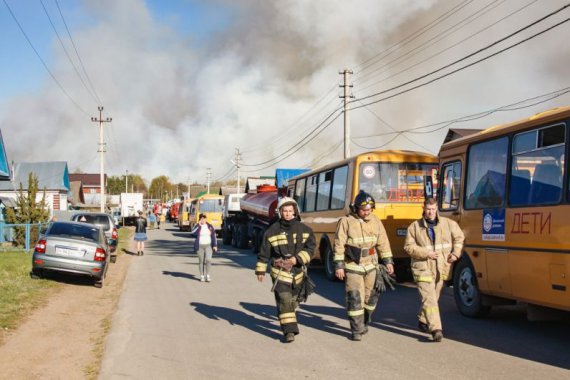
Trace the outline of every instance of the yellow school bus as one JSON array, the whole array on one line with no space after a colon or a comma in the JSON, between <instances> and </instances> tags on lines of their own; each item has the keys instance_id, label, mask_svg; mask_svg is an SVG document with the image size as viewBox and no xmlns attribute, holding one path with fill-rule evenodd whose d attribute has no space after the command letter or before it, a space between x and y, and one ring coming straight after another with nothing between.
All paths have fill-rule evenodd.
<instances>
[{"instance_id":1,"label":"yellow school bus","mask_svg":"<svg viewBox=\"0 0 570 380\"><path fill-rule=\"evenodd\" d=\"M195 227L199 220L199 214L205 214L208 222L214 227L217 235L220 235L222 224L222 216L224 201L224 196L211 194L205 194L193 200L192 200L189 213L189 223L191 231Z\"/></svg>"},{"instance_id":2,"label":"yellow school bus","mask_svg":"<svg viewBox=\"0 0 570 380\"><path fill-rule=\"evenodd\" d=\"M403 247L407 228L411 222L421 217L424 197L424 176L436 177L438 158L430 154L408 151L385 150L365 153L304 173L289 180L288 185L288 194L298 202L303 222L313 229L317 242L316 258L320 259L323 263L326 275L331 280L335 280L333 259L334 237L337 223L341 217L349 214L349 207L357 193L362 190L372 195L376 203L374 213L382 220L389 238L398 274L403 277L409 269L409 256L403 251Z\"/></svg>"},{"instance_id":3,"label":"yellow school bus","mask_svg":"<svg viewBox=\"0 0 570 380\"><path fill-rule=\"evenodd\" d=\"M523 302L529 305L528 312L544 311L544 307L570 311L570 228L569 181L567 165L570 106L541 113L519 121L490 128L475 134L444 144L440 152L439 208L441 215L457 220L466 236L463 258L455 265L453 276L454 296L460 312L466 316L477 317L485 315L493 305Z\"/></svg>"},{"instance_id":4,"label":"yellow school bus","mask_svg":"<svg viewBox=\"0 0 570 380\"><path fill-rule=\"evenodd\" d=\"M185 199L177 206L179 207L178 214L178 224L180 231L190 230L190 224L189 217L191 205L193 199L191 198L187 199Z\"/></svg>"}]
</instances>

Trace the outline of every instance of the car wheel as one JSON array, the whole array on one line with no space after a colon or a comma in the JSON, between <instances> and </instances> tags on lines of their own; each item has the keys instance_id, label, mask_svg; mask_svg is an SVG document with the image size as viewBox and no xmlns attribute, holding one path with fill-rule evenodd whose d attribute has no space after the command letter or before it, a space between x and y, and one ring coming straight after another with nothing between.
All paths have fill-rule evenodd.
<instances>
[{"instance_id":1,"label":"car wheel","mask_svg":"<svg viewBox=\"0 0 570 380\"><path fill-rule=\"evenodd\" d=\"M102 288L103 286L103 281L102 279L100 280L95 281L94 286L97 288Z\"/></svg>"},{"instance_id":2,"label":"car wheel","mask_svg":"<svg viewBox=\"0 0 570 380\"><path fill-rule=\"evenodd\" d=\"M459 310L464 316L475 318L482 317L488 313L491 307L482 304L482 297L479 289L475 272L469 260L469 259L464 258L457 262L454 275L453 284L454 297Z\"/></svg>"},{"instance_id":3,"label":"car wheel","mask_svg":"<svg viewBox=\"0 0 570 380\"><path fill-rule=\"evenodd\" d=\"M224 224L224 226L222 230L222 241L224 245L231 245L232 240L232 236L227 224Z\"/></svg>"},{"instance_id":4,"label":"car wheel","mask_svg":"<svg viewBox=\"0 0 570 380\"><path fill-rule=\"evenodd\" d=\"M42 275L41 270L37 269L32 269L32 271L30 273L30 277L33 279L41 279L42 277Z\"/></svg>"}]
</instances>

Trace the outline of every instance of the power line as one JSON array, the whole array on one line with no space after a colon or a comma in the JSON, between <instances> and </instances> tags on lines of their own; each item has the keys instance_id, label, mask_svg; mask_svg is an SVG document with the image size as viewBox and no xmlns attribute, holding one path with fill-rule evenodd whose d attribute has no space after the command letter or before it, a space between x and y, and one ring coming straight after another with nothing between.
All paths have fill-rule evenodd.
<instances>
[{"instance_id":1,"label":"power line","mask_svg":"<svg viewBox=\"0 0 570 380\"><path fill-rule=\"evenodd\" d=\"M385 136L387 135L407 133L418 134L428 134L447 128L452 124L467 122L483 118L498 112L505 112L519 110L531 107L552 100L568 93L570 93L570 86L544 94L525 99L517 102L472 114L449 120L408 129L397 132L388 132L377 134L364 136L354 137L354 139L361 139L365 138ZM426 128L433 128L425 131L418 131ZM524 104L529 102L533 103L522 106ZM377 149L375 148L364 148L367 149Z\"/></svg>"},{"instance_id":2,"label":"power line","mask_svg":"<svg viewBox=\"0 0 570 380\"><path fill-rule=\"evenodd\" d=\"M314 109L328 97L335 89L337 85L334 85L323 95L306 111L294 122L290 124L287 128L288 133L284 136L280 136L279 139L280 143L283 143L283 137L288 138L294 135L291 134L293 128L300 125L304 119L307 119ZM260 153L269 152L267 148L267 144L263 144L263 147L259 148L254 147L244 151L241 153L246 155L260 149ZM335 96L326 103L320 108L319 113L335 99Z\"/></svg>"},{"instance_id":3,"label":"power line","mask_svg":"<svg viewBox=\"0 0 570 380\"><path fill-rule=\"evenodd\" d=\"M395 132L400 132L397 130L389 124L368 107L364 108L371 113L373 115L382 123ZM424 146L414 141L408 137L404 135L401 136L403 137L415 145L418 146L426 151L431 151L431 150ZM350 140L356 145L362 148L362 146L356 143L355 143L353 139Z\"/></svg>"},{"instance_id":4,"label":"power line","mask_svg":"<svg viewBox=\"0 0 570 380\"><path fill-rule=\"evenodd\" d=\"M36 49L21 25L17 18L8 4L6 0L2 0L11 15L11 16L16 23L20 30L40 61L45 69L60 89L65 95L83 114L88 115L87 113L69 94L57 79L54 74L50 71L47 65L39 53Z\"/></svg>"},{"instance_id":5,"label":"power line","mask_svg":"<svg viewBox=\"0 0 570 380\"><path fill-rule=\"evenodd\" d=\"M289 157L295 153L312 141L333 123L337 119L343 114L340 112L332 119L319 131L313 136L309 139L300 144L295 150L289 153L285 156L277 160L271 164L262 168L251 170L243 170L243 172L251 172L260 171L268 168L273 166ZM334 113L330 114L319 126L324 124ZM337 112L338 110L334 111Z\"/></svg>"},{"instance_id":6,"label":"power line","mask_svg":"<svg viewBox=\"0 0 570 380\"><path fill-rule=\"evenodd\" d=\"M97 105L98 101L93 94L86 84L79 72L75 64L72 60L59 34L44 4L43 0L39 0L47 17L58 39L60 44L64 51L67 58L71 64L77 75L85 88Z\"/></svg>"},{"instance_id":7,"label":"power line","mask_svg":"<svg viewBox=\"0 0 570 380\"><path fill-rule=\"evenodd\" d=\"M99 102L98 105L102 105L102 102L96 91L90 78L86 70L80 55L79 56L78 50L74 41L72 37L69 29L62 12L58 2L58 0L54 0L58 10L71 42L74 49L83 71L88 82L91 87L92 90L96 97Z\"/></svg>"},{"instance_id":8,"label":"power line","mask_svg":"<svg viewBox=\"0 0 570 380\"><path fill-rule=\"evenodd\" d=\"M447 73L433 79L397 93L362 105L353 107L352 109L356 109L390 99L440 80L451 75L489 59L537 37L569 21L570 21L570 17L560 22L528 37L501 50ZM431 72L423 75L412 80L383 91L360 98L360 100L363 100L378 96L385 93L412 83L438 72L475 55L520 32L553 15L570 6L570 4L568 4L557 11L550 14L510 35L460 59Z\"/></svg>"},{"instance_id":9,"label":"power line","mask_svg":"<svg viewBox=\"0 0 570 380\"><path fill-rule=\"evenodd\" d=\"M277 163L290 156L289 152L293 151L293 153L297 151L311 141L317 136L342 114L342 112L337 115L332 121L319 131L318 130L337 112L342 109L342 105L330 113L327 117L314 128L302 139L296 144L291 147L282 153L271 159L259 163L253 164L242 164L242 166L249 167L257 166L261 166L271 162L276 160L276 162L269 166L271 166ZM309 138L313 133L317 133L313 137ZM286 156L281 159L278 158L282 156Z\"/></svg>"},{"instance_id":10,"label":"power line","mask_svg":"<svg viewBox=\"0 0 570 380\"><path fill-rule=\"evenodd\" d=\"M423 27L417 30L403 39L389 47L371 57L360 64L356 67L363 66L360 70L361 72L365 70L373 64L366 64L374 60L383 55L382 59L392 54L393 50L396 51L400 49L407 44L414 40L440 23L466 6L474 0L466 0L451 9L435 19Z\"/></svg>"},{"instance_id":11,"label":"power line","mask_svg":"<svg viewBox=\"0 0 570 380\"><path fill-rule=\"evenodd\" d=\"M361 91L377 85L385 81L412 69L426 62L427 61L448 51L464 42L489 29L526 8L538 1L539 0L534 0L509 14L484 28L474 33L452 45L416 63L390 75L378 81L363 87L359 87ZM420 50L416 51L412 56L425 50L442 39L448 36L448 34L438 40L426 45L422 45ZM366 82L376 77L374 76L363 80ZM402 56L390 63L392 63L403 57ZM385 70L378 74L384 73L388 70ZM427 42L433 41L431 40Z\"/></svg>"}]
</instances>

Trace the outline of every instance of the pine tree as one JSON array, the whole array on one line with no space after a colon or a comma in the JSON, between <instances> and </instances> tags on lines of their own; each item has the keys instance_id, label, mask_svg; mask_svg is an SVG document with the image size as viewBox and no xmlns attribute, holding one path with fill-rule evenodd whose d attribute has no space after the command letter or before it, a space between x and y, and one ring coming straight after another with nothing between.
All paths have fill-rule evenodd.
<instances>
[{"instance_id":1,"label":"pine tree","mask_svg":"<svg viewBox=\"0 0 570 380\"><path fill-rule=\"evenodd\" d=\"M44 188L42 197L40 201L36 203L36 197L38 192L39 182L37 177L30 171L28 179L28 188L25 194L22 183L20 184L16 202L16 208L11 208L7 209L7 222L13 224L21 224L47 222L49 218L49 210L45 201L46 194ZM15 243L20 246L25 246L25 227L15 227ZM30 234L30 241L33 245L39 238L39 228L32 228Z\"/></svg>"}]
</instances>

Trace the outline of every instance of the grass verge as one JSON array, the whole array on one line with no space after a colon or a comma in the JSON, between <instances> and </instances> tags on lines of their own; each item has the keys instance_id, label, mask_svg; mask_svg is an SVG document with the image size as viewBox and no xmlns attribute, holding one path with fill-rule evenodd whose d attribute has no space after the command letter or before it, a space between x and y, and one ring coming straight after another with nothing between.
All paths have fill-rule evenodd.
<instances>
[{"instance_id":1,"label":"grass verge","mask_svg":"<svg viewBox=\"0 0 570 380\"><path fill-rule=\"evenodd\" d=\"M5 333L16 328L20 323L24 317L28 315L33 310L46 302L47 296L52 293L55 289L60 288L61 285L55 282L47 280L32 280L29 275L31 267L31 260L32 252L0 252L0 328L2 332L0 335L0 343L2 343Z\"/></svg>"}]
</instances>

